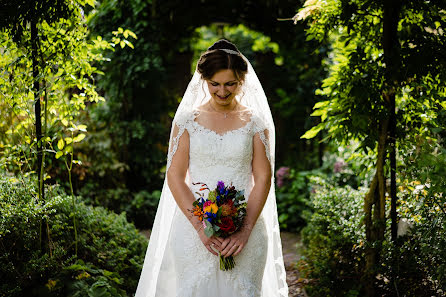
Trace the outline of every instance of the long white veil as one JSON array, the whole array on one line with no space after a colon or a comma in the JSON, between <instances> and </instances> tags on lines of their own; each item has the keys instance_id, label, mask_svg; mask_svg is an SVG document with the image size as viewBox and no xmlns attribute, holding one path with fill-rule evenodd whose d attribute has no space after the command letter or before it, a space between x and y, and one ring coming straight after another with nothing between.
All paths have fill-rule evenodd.
<instances>
[{"instance_id":1,"label":"long white veil","mask_svg":"<svg viewBox=\"0 0 446 297\"><path fill-rule=\"evenodd\" d=\"M144 263L135 297L154 297L156 292L157 284L160 274L164 256L167 255L167 243L171 229L173 216L177 206L165 178L161 196L148 246ZM266 203L262 212L266 225L268 237L268 253L262 285L262 297L288 297L288 287L286 283L286 276L283 259L277 211L275 191L274 174L272 174L271 186ZM267 99L261 84L251 64L245 56L241 55L248 65L248 69L240 94L235 98L241 103L254 111L267 127L272 172L274 173L275 147L275 127ZM166 176L173 156L175 154L179 138L184 131L180 131L174 137L173 132L174 125L184 113L190 112L207 101L211 96L205 83L196 69L194 74L187 88L173 120L169 145L169 152L167 157Z\"/></svg>"}]
</instances>

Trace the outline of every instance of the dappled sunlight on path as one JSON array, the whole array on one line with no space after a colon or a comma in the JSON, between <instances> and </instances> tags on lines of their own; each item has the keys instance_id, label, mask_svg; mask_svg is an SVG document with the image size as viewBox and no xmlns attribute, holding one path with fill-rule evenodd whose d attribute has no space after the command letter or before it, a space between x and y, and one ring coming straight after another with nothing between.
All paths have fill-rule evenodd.
<instances>
[{"instance_id":1,"label":"dappled sunlight on path","mask_svg":"<svg viewBox=\"0 0 446 297\"><path fill-rule=\"evenodd\" d=\"M287 232L281 232L282 247L285 266L286 271L287 275L287 283L289 287L289 297L307 297L307 296L303 288L304 282L300 277L299 272L297 268L297 263L300 257L300 249L301 239L299 235L293 233Z\"/></svg>"}]
</instances>

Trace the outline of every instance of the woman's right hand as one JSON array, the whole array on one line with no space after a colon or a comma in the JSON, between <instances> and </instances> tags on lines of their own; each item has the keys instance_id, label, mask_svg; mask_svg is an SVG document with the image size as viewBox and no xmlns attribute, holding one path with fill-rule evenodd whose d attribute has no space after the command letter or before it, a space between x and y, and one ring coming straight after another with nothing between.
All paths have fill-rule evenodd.
<instances>
[{"instance_id":1,"label":"woman's right hand","mask_svg":"<svg viewBox=\"0 0 446 297\"><path fill-rule=\"evenodd\" d=\"M220 248L222 243L224 239L219 237L211 236L213 237L207 237L204 232L204 230L202 227L198 233L200 239L204 245L208 250L208 251L217 256L218 256L218 254L215 250L220 251Z\"/></svg>"}]
</instances>

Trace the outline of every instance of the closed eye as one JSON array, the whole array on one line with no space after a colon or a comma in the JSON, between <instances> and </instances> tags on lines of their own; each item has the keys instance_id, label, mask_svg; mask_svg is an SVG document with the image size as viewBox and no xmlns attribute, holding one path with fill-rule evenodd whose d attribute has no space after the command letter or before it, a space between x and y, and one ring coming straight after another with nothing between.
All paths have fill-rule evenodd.
<instances>
[{"instance_id":1,"label":"closed eye","mask_svg":"<svg viewBox=\"0 0 446 297\"><path fill-rule=\"evenodd\" d=\"M224 84L227 86L233 86L237 83L233 82L229 82L229 83ZM212 86L217 86L220 84L216 83L211 83Z\"/></svg>"}]
</instances>

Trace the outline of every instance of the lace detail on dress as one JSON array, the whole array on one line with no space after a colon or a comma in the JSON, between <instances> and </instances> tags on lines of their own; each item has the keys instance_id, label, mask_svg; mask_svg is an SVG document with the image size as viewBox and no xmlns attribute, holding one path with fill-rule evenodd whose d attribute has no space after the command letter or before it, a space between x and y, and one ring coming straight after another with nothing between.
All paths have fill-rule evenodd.
<instances>
[{"instance_id":1,"label":"lace detail on dress","mask_svg":"<svg viewBox=\"0 0 446 297\"><path fill-rule=\"evenodd\" d=\"M173 157L175 154L178 148L179 140L182 135L186 129L188 123L190 119L191 114L185 113L181 113L176 116L172 124L178 126L178 132L175 136L174 134L173 136L174 132L172 132L170 144L168 153L167 157L166 174L170 167ZM172 130L175 131L175 129Z\"/></svg>"},{"instance_id":2,"label":"lace detail on dress","mask_svg":"<svg viewBox=\"0 0 446 297\"><path fill-rule=\"evenodd\" d=\"M265 131L269 131L264 123L257 115L253 115L252 121L254 122L254 133L259 133L259 136L265 148L265 152L268 159L271 165L272 176L274 176L273 167L274 160L271 157L270 146L268 138L266 134L265 135Z\"/></svg>"},{"instance_id":3,"label":"lace detail on dress","mask_svg":"<svg viewBox=\"0 0 446 297\"><path fill-rule=\"evenodd\" d=\"M206 287L212 287L209 282L216 281L218 286L222 286L229 290L227 296L253 297L261 296L263 274L266 263L268 246L268 236L265 222L261 213L252 232L247 245L241 253L235 257L236 265L232 271L220 271L218 257L214 256L204 247L195 230L181 211L177 211L174 220L171 236L171 243L174 253L177 286L180 297L204 296L206 288L199 284L207 283ZM196 121L199 111L195 111L178 117L175 122L179 129L177 135L173 135L172 148L169 157L169 165L178 146L179 139L186 129L189 136L189 166L190 188L193 194L196 186L191 183L199 182L207 184L212 190L220 180L241 190L245 190L245 196L247 200L253 187L252 164L254 134L259 133L269 161L269 145L265 135L265 127L257 116L251 113L249 119L244 125L238 128L219 133L202 125Z\"/></svg>"}]
</instances>

